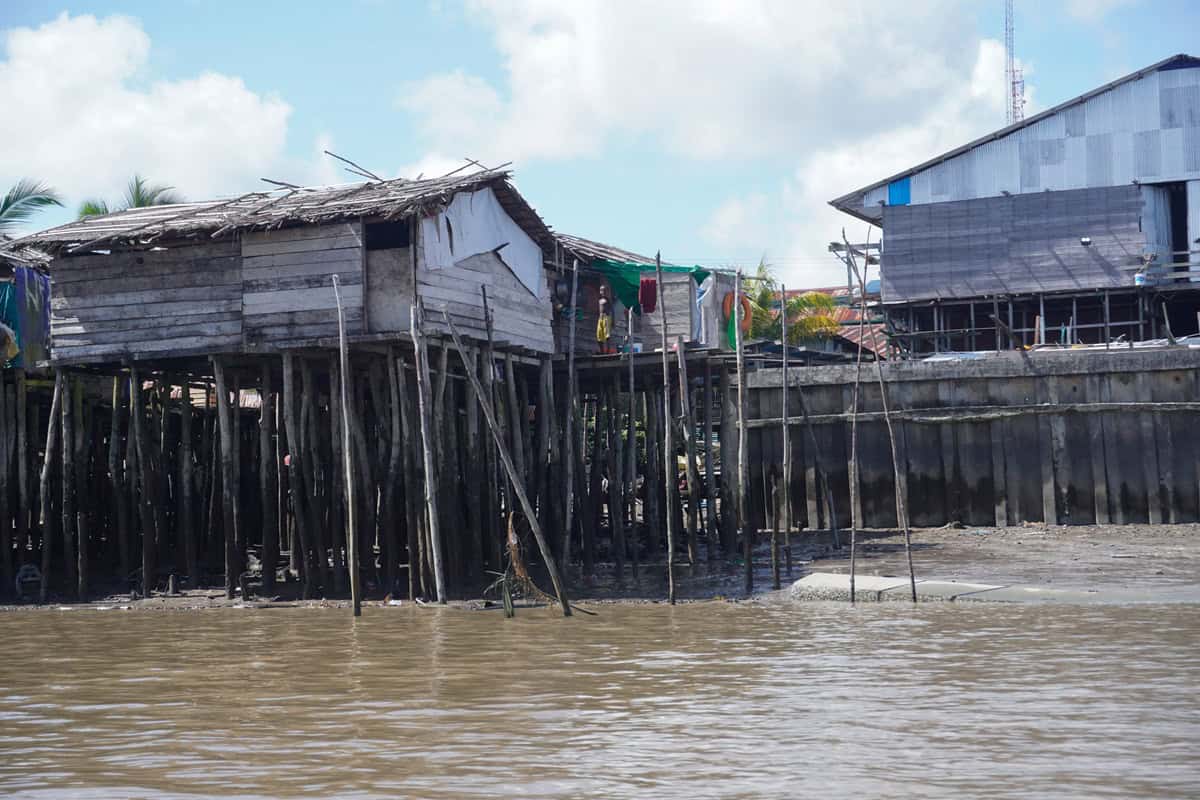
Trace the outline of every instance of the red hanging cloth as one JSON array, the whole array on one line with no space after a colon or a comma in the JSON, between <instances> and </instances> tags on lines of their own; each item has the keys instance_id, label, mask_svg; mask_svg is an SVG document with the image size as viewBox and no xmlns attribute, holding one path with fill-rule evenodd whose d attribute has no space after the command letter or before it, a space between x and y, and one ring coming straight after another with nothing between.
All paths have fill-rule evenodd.
<instances>
[{"instance_id":1,"label":"red hanging cloth","mask_svg":"<svg viewBox=\"0 0 1200 800\"><path fill-rule=\"evenodd\" d=\"M655 277L643 276L640 280L638 296L638 300L642 314L649 314L655 312L657 301L657 283Z\"/></svg>"}]
</instances>

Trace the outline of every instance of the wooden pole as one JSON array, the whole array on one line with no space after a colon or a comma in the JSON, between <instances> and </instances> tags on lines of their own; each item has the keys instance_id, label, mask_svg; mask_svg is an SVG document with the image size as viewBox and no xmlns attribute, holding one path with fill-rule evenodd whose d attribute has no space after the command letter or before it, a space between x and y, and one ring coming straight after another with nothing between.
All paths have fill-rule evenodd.
<instances>
[{"instance_id":1,"label":"wooden pole","mask_svg":"<svg viewBox=\"0 0 1200 800\"><path fill-rule=\"evenodd\" d=\"M716 485L714 471L714 460L712 443L714 430L714 423L712 410L713 398L712 361L706 357L704 365L704 386L702 395L704 406L704 427L705 431L704 452L706 505L707 557L710 562L715 560L720 543L716 512Z\"/></svg>"},{"instance_id":2,"label":"wooden pole","mask_svg":"<svg viewBox=\"0 0 1200 800\"><path fill-rule=\"evenodd\" d=\"M636 514L637 470L636 402L635 379L633 357L633 308L627 310L628 420L627 418L625 452L626 460L623 485L628 509L628 542L631 546L632 554L632 570L635 581L639 577L640 559Z\"/></svg>"},{"instance_id":3,"label":"wooden pole","mask_svg":"<svg viewBox=\"0 0 1200 800\"><path fill-rule=\"evenodd\" d=\"M787 575L792 576L791 532L792 528L792 475L790 433L789 388L789 356L788 315L786 285L780 284L781 303L782 384L781 410L782 414L782 444L783 504L782 511Z\"/></svg>"},{"instance_id":4,"label":"wooden pole","mask_svg":"<svg viewBox=\"0 0 1200 800\"><path fill-rule=\"evenodd\" d=\"M779 542L781 509L780 508L780 495L779 478L772 474L771 481L771 520L772 526L771 549L771 561L773 584L773 589L778 591L781 587L780 560L780 549Z\"/></svg>"},{"instance_id":5,"label":"wooden pole","mask_svg":"<svg viewBox=\"0 0 1200 800\"><path fill-rule=\"evenodd\" d=\"M60 414L65 377L61 369L55 369L55 386L52 399L44 458L40 481L40 526L42 533L42 553L41 582L39 592L39 601L44 604L47 600L51 567L52 544L53 540L52 529L53 525L51 509L51 480L58 438L59 426L56 422ZM19 372L18 377L19 392L24 389Z\"/></svg>"},{"instance_id":6,"label":"wooden pole","mask_svg":"<svg viewBox=\"0 0 1200 800\"><path fill-rule=\"evenodd\" d=\"M688 377L685 344L682 336L676 336L676 348L679 376L681 414L685 427L684 443L687 462L685 473L688 487L688 509L687 526L689 562L695 564L698 559L698 537L697 533L700 492L699 479L696 467L696 457L694 433L696 424L690 397L690 382Z\"/></svg>"},{"instance_id":7,"label":"wooden pole","mask_svg":"<svg viewBox=\"0 0 1200 800\"><path fill-rule=\"evenodd\" d=\"M184 553L184 564L190 588L199 587L199 569L194 511L193 407L189 382L185 379L180 385L180 429L179 468L180 479L177 529ZM266 548L264 543L264 589L267 585L265 576ZM264 538L266 534L266 525L264 525Z\"/></svg>"},{"instance_id":8,"label":"wooden pole","mask_svg":"<svg viewBox=\"0 0 1200 800\"><path fill-rule=\"evenodd\" d=\"M153 484L152 463L149 456L150 448L147 439L144 399L142 381L135 366L130 371L131 423L137 458L140 492L138 499L142 532L142 596L149 600L156 584L157 557L155 537L155 518L153 506Z\"/></svg>"},{"instance_id":9,"label":"wooden pole","mask_svg":"<svg viewBox=\"0 0 1200 800\"><path fill-rule=\"evenodd\" d=\"M619 377L608 387L607 394L608 416L606 457L608 477L608 505L610 534L611 538L615 581L619 584L623 581L624 563L627 549L624 534L622 476L623 463L621 455L622 443L618 409Z\"/></svg>"},{"instance_id":10,"label":"wooden pole","mask_svg":"<svg viewBox=\"0 0 1200 800\"><path fill-rule=\"evenodd\" d=\"M76 379L73 389L74 421L75 425L74 438L75 447L74 466L76 472L74 485L76 513L73 528L76 561L77 599L85 601L89 593L89 575L88 508L95 507L87 493L90 473L89 456L90 452L89 409L85 406L82 382Z\"/></svg>"},{"instance_id":11,"label":"wooden pole","mask_svg":"<svg viewBox=\"0 0 1200 800\"><path fill-rule=\"evenodd\" d=\"M350 380L350 367L344 313L338 277L335 273L332 279L338 318L339 354L340 374L341 426L347 522L347 557L353 613L355 617L361 616L361 596L359 582L358 537L355 482L353 464L353 453L349 414L350 402L348 387Z\"/></svg>"},{"instance_id":12,"label":"wooden pole","mask_svg":"<svg viewBox=\"0 0 1200 800\"><path fill-rule=\"evenodd\" d=\"M737 424L738 434L737 495L737 530L743 534L743 553L745 573L745 590L747 594L753 592L753 536L750 530L746 516L747 499L746 495L747 451L747 432L745 422L745 374L743 344L741 324L742 272L740 268L736 274L734 303L731 312L734 316L736 362L737 378Z\"/></svg>"},{"instance_id":13,"label":"wooden pole","mask_svg":"<svg viewBox=\"0 0 1200 800\"><path fill-rule=\"evenodd\" d=\"M506 385L510 423L511 453L522 481L528 480L527 462L525 458L526 418L526 406L520 402L517 389L515 370L511 352L505 352L504 357Z\"/></svg>"},{"instance_id":14,"label":"wooden pole","mask_svg":"<svg viewBox=\"0 0 1200 800\"><path fill-rule=\"evenodd\" d=\"M69 583L75 583L77 572L74 532L75 526L75 483L76 479L75 462L76 443L74 433L74 413L75 407L74 396L78 391L74 380L68 377L64 381L61 411L62 439L63 443L61 488L62 492L61 508L62 522L61 532L63 544L63 558Z\"/></svg>"},{"instance_id":15,"label":"wooden pole","mask_svg":"<svg viewBox=\"0 0 1200 800\"><path fill-rule=\"evenodd\" d=\"M19 367L15 369L16 437L17 459L18 507L16 531L18 545L25 551L30 547L30 534L29 527L30 513L29 480L28 471L29 463L27 405L27 386L25 370Z\"/></svg>"},{"instance_id":16,"label":"wooden pole","mask_svg":"<svg viewBox=\"0 0 1200 800\"><path fill-rule=\"evenodd\" d=\"M261 400L259 433L260 489L262 512L262 591L268 598L274 594L276 569L279 558L280 543L276 484L278 480L275 442L276 432L275 396L272 384L272 372L270 363L263 361L260 386ZM184 420L190 420L191 410L190 396L185 396ZM191 445L189 440L186 445L188 470L190 476ZM190 438L190 421L187 421L187 437Z\"/></svg>"},{"instance_id":17,"label":"wooden pole","mask_svg":"<svg viewBox=\"0 0 1200 800\"><path fill-rule=\"evenodd\" d=\"M676 601L676 591L674 575L674 509L673 500L677 473L673 440L673 424L671 402L669 356L667 325L661 256L660 251L656 256L656 276L658 287L658 300L661 316L662 370L664 405L663 423L664 437L664 485L666 501L666 530L667 546L666 560L668 584L668 602L673 605Z\"/></svg>"},{"instance_id":18,"label":"wooden pole","mask_svg":"<svg viewBox=\"0 0 1200 800\"><path fill-rule=\"evenodd\" d=\"M572 616L571 608L565 592L553 554L539 524L531 503L525 491L524 485L504 444L490 403L482 404L485 397L477 378L472 371L465 351L456 328L448 313L442 312L464 366L465 371L477 398L481 400L483 413L497 445L497 450L532 531L561 607L564 616Z\"/></svg>"},{"instance_id":19,"label":"wooden pole","mask_svg":"<svg viewBox=\"0 0 1200 800\"><path fill-rule=\"evenodd\" d=\"M423 331L423 306L419 303L411 306L411 333L414 343L417 371L418 402L422 443L423 464L425 475L425 496L427 520L437 599L439 603L446 603L446 598L438 510L437 487L438 476L435 464L435 453L436 445L433 439L433 430L428 359Z\"/></svg>"},{"instance_id":20,"label":"wooden pole","mask_svg":"<svg viewBox=\"0 0 1200 800\"><path fill-rule=\"evenodd\" d=\"M12 516L9 501L10 488L9 480L12 464L12 451L9 444L15 442L15 425L10 416L10 409L7 400L7 388L4 374L0 370L0 597L5 597L14 586L12 526L11 521Z\"/></svg>"},{"instance_id":21,"label":"wooden pole","mask_svg":"<svg viewBox=\"0 0 1200 800\"><path fill-rule=\"evenodd\" d=\"M310 597L315 587L315 575L308 557L310 536L307 513L307 494L303 466L303 451L299 415L295 394L295 355L286 351L282 357L282 397L284 424L287 440L288 486L292 499L293 523L297 541L292 542L292 561L304 574L304 599Z\"/></svg>"},{"instance_id":22,"label":"wooden pole","mask_svg":"<svg viewBox=\"0 0 1200 800\"><path fill-rule=\"evenodd\" d=\"M577 393L575 374L575 353L578 275L578 259L573 260L568 333L568 358L566 411L564 443L565 455L566 484L565 517L560 552L564 572L570 561L571 538L574 519L574 501L575 443L574 425L576 413Z\"/></svg>"},{"instance_id":23,"label":"wooden pole","mask_svg":"<svg viewBox=\"0 0 1200 800\"><path fill-rule=\"evenodd\" d=\"M223 525L224 541L226 598L233 599L238 585L236 516L237 494L234 460L235 456L233 412L230 402L230 389L227 383L224 361L219 357L213 357L212 364L216 386L221 468Z\"/></svg>"}]
</instances>

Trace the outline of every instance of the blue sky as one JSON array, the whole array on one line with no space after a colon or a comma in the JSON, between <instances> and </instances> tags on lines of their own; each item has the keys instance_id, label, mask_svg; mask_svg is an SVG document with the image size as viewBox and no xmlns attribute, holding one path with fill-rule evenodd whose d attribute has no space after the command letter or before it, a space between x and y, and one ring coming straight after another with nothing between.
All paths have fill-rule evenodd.
<instances>
[{"instance_id":1,"label":"blue sky","mask_svg":"<svg viewBox=\"0 0 1200 800\"><path fill-rule=\"evenodd\" d=\"M825 248L845 224L852 239L863 238L863 224L828 209L827 200L1003 125L1003 2L841 0L838 4L787 2L577 2L473 0L469 2L81 2L61 4L5 0L0 13L0 180L6 186L22 175L43 177L62 189L73 207L86 196L115 197L134 170L177 187L191 199L262 189L259 176L306 183L352 180L319 151L326 146L386 175L445 172L467 155L492 164L513 160L518 187L554 228L685 263L753 263L764 253L792 286L838 283L841 272ZM1031 113L1172 54L1197 50L1200 4L1176 0L1129 2L1118 0L1017 0L1017 52L1024 66ZM65 212L39 218L44 225L69 218Z\"/></svg>"}]
</instances>

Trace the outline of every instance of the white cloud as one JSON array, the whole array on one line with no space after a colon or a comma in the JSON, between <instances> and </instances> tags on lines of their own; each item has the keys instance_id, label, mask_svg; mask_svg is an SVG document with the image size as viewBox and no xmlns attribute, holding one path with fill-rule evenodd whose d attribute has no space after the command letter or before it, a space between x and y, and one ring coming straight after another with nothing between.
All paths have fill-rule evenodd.
<instances>
[{"instance_id":1,"label":"white cloud","mask_svg":"<svg viewBox=\"0 0 1200 800\"><path fill-rule=\"evenodd\" d=\"M126 17L69 16L65 13L38 28L14 28L5 33L6 58L0 66L0 143L0 185L7 186L23 174L52 183L74 203L86 196L117 197L133 172L176 187L187 197L202 198L260 188L259 176L305 181L319 174L317 162L296 164L283 157L291 107L280 98L253 92L240 78L209 71L180 80L147 82L142 75L152 43L137 21Z\"/></svg>"},{"instance_id":2,"label":"white cloud","mask_svg":"<svg viewBox=\"0 0 1200 800\"><path fill-rule=\"evenodd\" d=\"M697 238L742 252L770 249L792 280L825 280L838 269L824 248L852 219L827 207L828 200L1004 124L1003 48L978 36L971 4L961 0L914 0L901 4L851 0L825 4L703 0L581 0L577 2L474 0L472 16L490 27L506 71L503 86L460 72L443 73L404 87L399 105L414 115L430 153L518 162L602 155L607 142L637 140L674 156L696 160L698 170L711 161L780 163L779 194L712 198L713 214Z\"/></svg>"},{"instance_id":3,"label":"white cloud","mask_svg":"<svg viewBox=\"0 0 1200 800\"><path fill-rule=\"evenodd\" d=\"M1140 0L1067 0L1066 9L1069 14L1078 19L1089 22L1098 22L1111 13L1121 8L1136 5Z\"/></svg>"}]
</instances>

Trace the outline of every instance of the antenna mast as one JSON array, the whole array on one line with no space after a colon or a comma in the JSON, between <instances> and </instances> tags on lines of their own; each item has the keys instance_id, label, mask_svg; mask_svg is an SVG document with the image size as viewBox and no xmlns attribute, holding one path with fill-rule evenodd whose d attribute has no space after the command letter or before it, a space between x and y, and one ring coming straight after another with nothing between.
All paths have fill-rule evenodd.
<instances>
[{"instance_id":1,"label":"antenna mast","mask_svg":"<svg viewBox=\"0 0 1200 800\"><path fill-rule=\"evenodd\" d=\"M1024 96L1024 84L1022 72L1015 62L1014 27L1014 0L1005 0L1005 35L1006 69L1005 79L1007 100L1006 107L1006 123L1011 124L1023 120Z\"/></svg>"}]
</instances>

